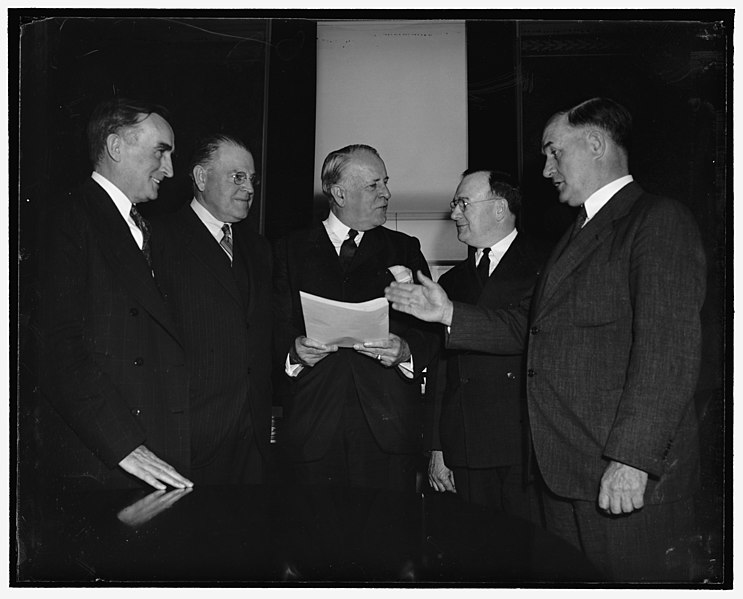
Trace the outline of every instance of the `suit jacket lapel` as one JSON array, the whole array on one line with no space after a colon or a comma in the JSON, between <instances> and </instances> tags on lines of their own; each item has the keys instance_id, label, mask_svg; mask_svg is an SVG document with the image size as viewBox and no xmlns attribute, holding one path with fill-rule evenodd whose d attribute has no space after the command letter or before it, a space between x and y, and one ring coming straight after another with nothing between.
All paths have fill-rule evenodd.
<instances>
[{"instance_id":1,"label":"suit jacket lapel","mask_svg":"<svg viewBox=\"0 0 743 599\"><path fill-rule=\"evenodd\" d=\"M186 205L179 211L179 216L185 249L204 265L213 276L218 284L222 285L238 303L242 302L238 289L231 271L229 259L218 243L190 206Z\"/></svg>"},{"instance_id":2,"label":"suit jacket lapel","mask_svg":"<svg viewBox=\"0 0 743 599\"><path fill-rule=\"evenodd\" d=\"M94 225L94 233L98 238L99 246L104 257L109 263L114 274L119 277L127 291L139 301L146 310L174 336L175 327L154 279L151 269L110 197L97 183L91 181L90 193L85 197Z\"/></svg>"},{"instance_id":3,"label":"suit jacket lapel","mask_svg":"<svg viewBox=\"0 0 743 599\"><path fill-rule=\"evenodd\" d=\"M233 235L235 254L239 254L240 259L248 278L248 287L249 291L248 304L246 307L246 316L249 317L256 304L256 296L257 290L255 282L256 280L256 266L254 262L257 255L257 251L248 231L233 227Z\"/></svg>"},{"instance_id":4,"label":"suit jacket lapel","mask_svg":"<svg viewBox=\"0 0 743 599\"><path fill-rule=\"evenodd\" d=\"M535 293L534 310L533 316L537 317L553 297L556 290L565 279L604 242L606 238L612 235L615 221L626 214L643 191L634 181L623 188L608 201L604 206L584 227L578 236L569 245L570 228L566 232L556 246L548 261Z\"/></svg>"}]
</instances>

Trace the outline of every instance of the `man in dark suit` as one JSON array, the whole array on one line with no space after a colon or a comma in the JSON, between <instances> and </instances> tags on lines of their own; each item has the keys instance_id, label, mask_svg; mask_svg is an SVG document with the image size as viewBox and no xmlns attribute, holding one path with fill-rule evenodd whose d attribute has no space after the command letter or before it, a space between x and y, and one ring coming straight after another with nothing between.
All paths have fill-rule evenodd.
<instances>
[{"instance_id":1,"label":"man in dark suit","mask_svg":"<svg viewBox=\"0 0 743 599\"><path fill-rule=\"evenodd\" d=\"M540 523L540 508L534 484L526 484L523 465L527 454L525 373L523 353L505 354L447 350L442 352L429 370L427 413L424 443L431 452L429 463L429 481L434 490L456 492L463 500L484 505ZM452 300L494 309L511 307L530 297L540 268L546 257L544 251L515 227L522 195L505 174L486 170L468 170L463 175L451 204L451 217L456 223L458 239L469 246L469 256L440 277L439 283Z\"/></svg>"},{"instance_id":2,"label":"man in dark suit","mask_svg":"<svg viewBox=\"0 0 743 599\"><path fill-rule=\"evenodd\" d=\"M519 309L490 311L449 300L440 287L423 278L424 287L402 286L387 293L394 307L450 326L448 347L496 351L518 350L528 334L527 395L534 450L545 485L545 514L548 527L582 549L614 581L686 580L688 564L673 555L693 531L693 497L698 473L698 433L693 395L700 363L700 310L705 296L705 260L698 229L690 213L680 203L644 192L628 172L628 143L632 120L625 108L610 99L594 98L553 116L544 130L542 146L546 159L543 175L553 181L562 202L583 208L574 228L559 241L538 280L530 311L526 302Z\"/></svg>"},{"instance_id":3,"label":"man in dark suit","mask_svg":"<svg viewBox=\"0 0 743 599\"><path fill-rule=\"evenodd\" d=\"M51 210L42 253L40 309L42 388L55 411L47 410L42 417L44 430L42 438L45 461L55 462L55 473L66 477L85 478L111 487L132 485L138 479L156 488L193 486L187 475L190 462L188 436L188 391L183 352L177 331L154 280L150 264L149 228L135 207L140 203L156 199L161 181L173 175L171 156L174 149L174 134L161 107L116 98L98 105L88 124L89 153L95 168L91 178Z\"/></svg>"},{"instance_id":4,"label":"man in dark suit","mask_svg":"<svg viewBox=\"0 0 743 599\"><path fill-rule=\"evenodd\" d=\"M436 336L411 317L391 310L389 338L341 348L320 343L306 336L299 291L345 302L361 302L382 296L386 286L394 279L389 267L399 266L413 271L429 272L417 239L383 227L390 195L386 167L375 149L364 145L354 145L329 153L322 168L322 187L331 204L328 219L306 230L297 232L278 243L275 255L275 295L277 352L291 382L288 397L284 401L284 418L278 440L293 463L298 482L409 490L415 490L417 465L421 449L421 374L436 349Z\"/></svg>"},{"instance_id":5,"label":"man in dark suit","mask_svg":"<svg viewBox=\"0 0 743 599\"><path fill-rule=\"evenodd\" d=\"M245 221L254 197L255 167L251 153L241 140L228 134L213 134L198 140L190 167L195 198L175 214L153 222L154 260L155 274L182 335L190 377L189 394L191 458L191 479L196 484L261 483L269 449L272 397L270 376L271 360L271 256L269 243L263 237L251 230Z\"/></svg>"}]
</instances>

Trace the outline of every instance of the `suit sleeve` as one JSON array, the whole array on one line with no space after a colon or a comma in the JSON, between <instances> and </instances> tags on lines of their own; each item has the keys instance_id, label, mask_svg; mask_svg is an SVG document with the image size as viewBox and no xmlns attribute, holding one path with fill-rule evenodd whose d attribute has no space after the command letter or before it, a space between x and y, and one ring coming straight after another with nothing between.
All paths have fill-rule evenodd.
<instances>
[{"instance_id":1,"label":"suit sleeve","mask_svg":"<svg viewBox=\"0 0 743 599\"><path fill-rule=\"evenodd\" d=\"M657 476L663 473L663 460L672 443L676 430L692 403L700 363L701 341L700 311L705 295L705 258L697 226L689 212L679 203L661 199L646 210L632 243L629 272L632 309L632 347L621 400L604 451L605 457L630 465Z\"/></svg>"},{"instance_id":2,"label":"suit sleeve","mask_svg":"<svg viewBox=\"0 0 743 599\"><path fill-rule=\"evenodd\" d=\"M493 310L488 308L455 301L451 324L446 340L446 349L471 350L503 355L518 354L525 352L528 335L529 311L531 303L531 294L523 298L515 308Z\"/></svg>"},{"instance_id":3,"label":"suit sleeve","mask_svg":"<svg viewBox=\"0 0 743 599\"><path fill-rule=\"evenodd\" d=\"M88 300L87 289L96 274L87 271L91 241L85 230L83 215L73 215L71 210L60 210L47 227L46 246L43 250L40 272L42 293L39 318L42 337L43 382L48 400L87 447L109 467L113 467L134 449L145 441L145 434L111 380L94 359L90 342L86 337L86 307Z\"/></svg>"}]
</instances>

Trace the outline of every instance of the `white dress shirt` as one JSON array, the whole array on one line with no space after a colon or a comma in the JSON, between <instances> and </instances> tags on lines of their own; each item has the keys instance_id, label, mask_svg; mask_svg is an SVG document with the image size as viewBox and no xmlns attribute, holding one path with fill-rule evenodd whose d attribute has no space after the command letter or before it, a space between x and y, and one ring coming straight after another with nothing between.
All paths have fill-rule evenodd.
<instances>
[{"instance_id":1,"label":"white dress shirt","mask_svg":"<svg viewBox=\"0 0 743 599\"><path fill-rule=\"evenodd\" d=\"M111 199L124 220L127 224L132 235L140 250L142 250L144 241L143 234L130 215L130 211L133 204L129 198L114 184L98 172L94 171L90 177L99 184L104 189Z\"/></svg>"},{"instance_id":2,"label":"white dress shirt","mask_svg":"<svg viewBox=\"0 0 743 599\"><path fill-rule=\"evenodd\" d=\"M587 216L583 226L590 221L607 202L619 191L628 184L633 181L632 175L626 175L615 180L596 191L585 201L584 205Z\"/></svg>"},{"instance_id":3,"label":"white dress shirt","mask_svg":"<svg viewBox=\"0 0 743 599\"><path fill-rule=\"evenodd\" d=\"M350 228L339 220L331 210L327 219L322 221L331 242L335 248L336 254L340 255L340 249L342 244L348 236ZM294 377L298 375L303 369L303 364L291 364L289 354L287 354L285 365L285 371L289 376ZM412 354L408 361L398 365L402 373L408 378L413 378L414 374L413 359ZM364 232L359 231L354 239L358 247L364 235Z\"/></svg>"},{"instance_id":4,"label":"white dress shirt","mask_svg":"<svg viewBox=\"0 0 743 599\"><path fill-rule=\"evenodd\" d=\"M518 233L517 229L514 228L507 236L503 238L490 248L489 258L490 262L488 275L490 276L516 237ZM477 248L475 255L475 266L479 265L481 259L483 254L483 248Z\"/></svg>"}]
</instances>

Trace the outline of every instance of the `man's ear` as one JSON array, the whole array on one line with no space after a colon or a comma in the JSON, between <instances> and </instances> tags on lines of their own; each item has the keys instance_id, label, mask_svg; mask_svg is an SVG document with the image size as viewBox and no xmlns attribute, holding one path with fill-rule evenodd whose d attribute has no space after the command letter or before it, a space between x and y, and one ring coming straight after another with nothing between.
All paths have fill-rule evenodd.
<instances>
[{"instance_id":1,"label":"man's ear","mask_svg":"<svg viewBox=\"0 0 743 599\"><path fill-rule=\"evenodd\" d=\"M106 141L106 150L109 157L112 161L116 162L120 162L122 158L121 153L123 140L119 134L113 133L107 136Z\"/></svg>"},{"instance_id":2,"label":"man's ear","mask_svg":"<svg viewBox=\"0 0 743 599\"><path fill-rule=\"evenodd\" d=\"M343 207L345 204L345 189L341 186L336 184L330 187L331 195L334 201L338 206Z\"/></svg>"},{"instance_id":3,"label":"man's ear","mask_svg":"<svg viewBox=\"0 0 743 599\"><path fill-rule=\"evenodd\" d=\"M207 176L207 172L205 168L201 165L194 165L192 172L192 176L195 183L199 191L203 192L205 188Z\"/></svg>"},{"instance_id":4,"label":"man's ear","mask_svg":"<svg viewBox=\"0 0 743 599\"><path fill-rule=\"evenodd\" d=\"M600 129L591 129L587 134L587 142L592 153L595 157L599 158L603 157L607 149L607 137L605 132Z\"/></svg>"}]
</instances>

